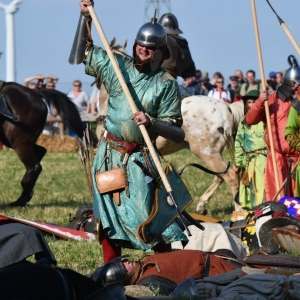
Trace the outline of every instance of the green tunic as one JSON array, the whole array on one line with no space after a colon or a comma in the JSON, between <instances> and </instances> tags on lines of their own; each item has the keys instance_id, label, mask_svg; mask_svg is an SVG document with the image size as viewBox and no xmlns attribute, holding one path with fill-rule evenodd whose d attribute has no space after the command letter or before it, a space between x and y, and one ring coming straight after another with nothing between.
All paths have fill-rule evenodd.
<instances>
[{"instance_id":1,"label":"green tunic","mask_svg":"<svg viewBox=\"0 0 300 300\"><path fill-rule=\"evenodd\" d=\"M124 155L112 148L106 141L102 138L95 157L92 169L93 181L93 205L95 218L101 220L101 224L108 236L121 246L139 249L147 251L160 242L188 241L186 237L176 222L171 223L162 233L149 244L143 243L137 236L137 227L148 219L151 209L151 203L155 186L153 182L147 183L141 168L130 159L133 157L145 164L142 152L135 152L130 155L127 166L129 189L130 194L128 198L125 191L121 192L121 205L116 205L111 194L100 194L95 183L94 174L117 167L122 167ZM134 67L132 58L116 54L117 62L134 101L139 110L147 113L151 116L177 126L182 126L180 91L176 80L160 67L155 71L145 74L140 72ZM105 50L93 46L88 56L85 69L86 73L94 77L104 84L110 97L109 101L108 114L105 127L110 134L126 142L136 142L144 145L144 140L139 128L131 118L133 114L125 95ZM149 130L150 138L154 140L157 135Z\"/></svg>"},{"instance_id":2,"label":"green tunic","mask_svg":"<svg viewBox=\"0 0 300 300\"><path fill-rule=\"evenodd\" d=\"M300 141L299 137L300 127L300 116L293 106L291 107L289 112L288 119L284 132L285 133L285 137L290 147L294 149L299 152L300 152ZM299 162L296 171L296 176L295 192L294 196L298 198L300 197L300 167Z\"/></svg>"},{"instance_id":3,"label":"green tunic","mask_svg":"<svg viewBox=\"0 0 300 300\"><path fill-rule=\"evenodd\" d=\"M239 125L235 143L235 154L236 166L240 168L241 172L240 177L245 170L248 174L249 186L245 186L240 179L239 198L240 205L244 208L250 210L265 201L265 192L264 177L266 162L267 150L264 138L265 130L263 122L260 122L256 125L248 126L244 124L243 119Z\"/></svg>"}]
</instances>

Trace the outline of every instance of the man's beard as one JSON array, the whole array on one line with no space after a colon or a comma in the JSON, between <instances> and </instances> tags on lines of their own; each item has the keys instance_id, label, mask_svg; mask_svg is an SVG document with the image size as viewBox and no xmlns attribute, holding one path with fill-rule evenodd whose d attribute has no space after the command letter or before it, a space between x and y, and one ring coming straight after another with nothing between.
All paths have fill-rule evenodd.
<instances>
[{"instance_id":1,"label":"man's beard","mask_svg":"<svg viewBox=\"0 0 300 300\"><path fill-rule=\"evenodd\" d=\"M147 73L151 72L150 64L152 59L153 58L150 58L146 60L141 60L139 56L136 56L134 59L134 64L137 70L142 73Z\"/></svg>"}]
</instances>

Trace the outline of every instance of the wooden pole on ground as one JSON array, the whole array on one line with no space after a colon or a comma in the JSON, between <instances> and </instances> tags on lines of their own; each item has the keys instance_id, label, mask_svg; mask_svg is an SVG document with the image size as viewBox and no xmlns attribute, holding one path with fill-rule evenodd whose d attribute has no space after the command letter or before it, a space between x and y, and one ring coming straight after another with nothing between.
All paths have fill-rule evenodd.
<instances>
[{"instance_id":1,"label":"wooden pole on ground","mask_svg":"<svg viewBox=\"0 0 300 300\"><path fill-rule=\"evenodd\" d=\"M257 49L259 62L260 72L261 78L262 90L266 90L264 71L262 58L260 42L258 28L258 27L255 4L255 0L251 0L252 11L254 24L255 33ZM270 117L269 106L268 101L264 101L267 124L268 132L269 134L270 144L274 174L276 186L276 189L279 190L280 186L279 187L279 182L278 169L277 169L275 153L272 132Z\"/></svg>"},{"instance_id":2,"label":"wooden pole on ground","mask_svg":"<svg viewBox=\"0 0 300 300\"><path fill-rule=\"evenodd\" d=\"M300 50L299 46L295 40L291 33L284 22L278 15L270 3L269 0L266 0L272 10L278 19L279 22L281 26L291 42L298 54L299 56L300 54Z\"/></svg>"},{"instance_id":3,"label":"wooden pole on ground","mask_svg":"<svg viewBox=\"0 0 300 300\"><path fill-rule=\"evenodd\" d=\"M109 57L115 72L119 80L121 86L126 96L133 113L139 112L136 106L121 72L118 65L114 55L110 47L106 37L98 19L92 6L87 6L88 9L96 28L102 42L107 53ZM192 236L185 221L180 210L179 210L172 193L172 189L169 183L165 173L159 160L157 154L151 141L145 126L143 125L139 125L142 134L156 167L163 183L169 196L173 202L179 216L184 226L187 231L189 236Z\"/></svg>"}]
</instances>

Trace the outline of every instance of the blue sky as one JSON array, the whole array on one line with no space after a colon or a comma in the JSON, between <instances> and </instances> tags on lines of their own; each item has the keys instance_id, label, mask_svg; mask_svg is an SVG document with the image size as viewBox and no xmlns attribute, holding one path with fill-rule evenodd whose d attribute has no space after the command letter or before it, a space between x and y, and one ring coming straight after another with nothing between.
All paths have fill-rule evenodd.
<instances>
[{"instance_id":1,"label":"blue sky","mask_svg":"<svg viewBox=\"0 0 300 300\"><path fill-rule=\"evenodd\" d=\"M260 76L250 0L171 0L171 12L175 14L178 19L180 28L183 32L183 36L189 41L191 52L197 68L209 72L210 77L217 71L221 71L226 79L238 68L245 72L249 69L255 69L258 79ZM83 87L87 92L91 91L90 85L93 81L92 77L85 75L83 65L74 66L68 63L68 59L79 17L79 0L24 0L19 5L19 10L14 16L15 23L16 81L22 84L24 78L38 74L53 74L59 77L57 88L65 92L70 91L72 80L79 79L85 83ZM95 10L108 40L116 37L118 43L123 43L127 38L128 42L127 51L131 55L133 42L139 28L146 21L144 15L146 0L95 0ZM265 0L255 0L265 76L271 71L278 71L288 68L287 60L288 54L293 54L298 58L296 51ZM269 0L278 14L282 18L299 45L300 43L300 29L299 22L300 0ZM0 79L6 80L6 46L5 14L0 8L0 51L4 52L0 60ZM102 45L97 33L93 27L93 39L95 44ZM166 7L162 4L160 14L167 12ZM0 0L4 4L9 4L12 0Z\"/></svg>"}]
</instances>

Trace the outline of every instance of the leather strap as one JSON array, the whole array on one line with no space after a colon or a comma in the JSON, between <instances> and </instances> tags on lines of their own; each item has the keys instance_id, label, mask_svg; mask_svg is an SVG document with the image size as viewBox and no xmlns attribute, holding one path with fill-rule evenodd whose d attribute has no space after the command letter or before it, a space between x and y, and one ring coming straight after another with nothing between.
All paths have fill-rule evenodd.
<instances>
[{"instance_id":1,"label":"leather strap","mask_svg":"<svg viewBox=\"0 0 300 300\"><path fill-rule=\"evenodd\" d=\"M189 166L192 166L202 170L203 171L209 174L215 175L221 179L223 180L222 175L226 174L228 171L230 166L230 162L228 162L228 164L226 168L223 172L215 172L211 170L210 170L203 166L199 164L193 163L188 164L183 167L178 171L178 175L181 176L185 168Z\"/></svg>"},{"instance_id":2,"label":"leather strap","mask_svg":"<svg viewBox=\"0 0 300 300\"><path fill-rule=\"evenodd\" d=\"M140 149L140 147L142 146L135 142L127 142L119 139L113 136L107 132L106 135L106 140L109 142L114 142L121 146L113 145L112 145L114 149L124 154L126 154L124 153L130 154L136 150Z\"/></svg>"},{"instance_id":3,"label":"leather strap","mask_svg":"<svg viewBox=\"0 0 300 300\"><path fill-rule=\"evenodd\" d=\"M205 253L205 261L203 274L203 278L205 277L209 277L210 265L210 255L207 253Z\"/></svg>"}]
</instances>

